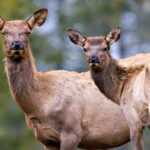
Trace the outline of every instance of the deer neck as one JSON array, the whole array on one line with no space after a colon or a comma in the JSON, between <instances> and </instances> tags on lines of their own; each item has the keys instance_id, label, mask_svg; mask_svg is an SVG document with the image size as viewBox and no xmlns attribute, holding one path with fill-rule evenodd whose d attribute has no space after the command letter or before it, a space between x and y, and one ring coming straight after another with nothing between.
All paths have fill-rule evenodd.
<instances>
[{"instance_id":1,"label":"deer neck","mask_svg":"<svg viewBox=\"0 0 150 150\"><path fill-rule=\"evenodd\" d=\"M127 74L125 69L123 67L119 66L117 61L111 57L109 63L102 69L91 69L91 73L92 77L94 80L96 84L102 93L103 93L109 98L114 101L114 102L119 103L120 97L122 92L123 86L125 82L126 78L124 78L126 75Z\"/></svg>"},{"instance_id":2,"label":"deer neck","mask_svg":"<svg viewBox=\"0 0 150 150\"><path fill-rule=\"evenodd\" d=\"M33 106L34 104L32 100L32 95L31 95L33 90L36 90L37 86L36 85L36 74L37 72L34 65L33 61L33 57L30 50L30 47L28 47L28 51L29 53L25 60L20 61L16 61L10 58L6 58L5 61L5 65L6 71L8 78L8 80L11 92L13 96L13 97L21 108L22 108L24 112L28 112L31 109L33 109ZM26 109L27 108L29 109Z\"/></svg>"}]
</instances>

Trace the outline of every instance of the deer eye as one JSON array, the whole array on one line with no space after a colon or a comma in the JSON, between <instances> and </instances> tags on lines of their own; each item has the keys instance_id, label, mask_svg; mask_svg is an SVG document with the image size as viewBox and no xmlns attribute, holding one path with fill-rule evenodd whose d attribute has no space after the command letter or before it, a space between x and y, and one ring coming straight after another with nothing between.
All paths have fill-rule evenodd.
<instances>
[{"instance_id":1,"label":"deer eye","mask_svg":"<svg viewBox=\"0 0 150 150\"><path fill-rule=\"evenodd\" d=\"M106 51L109 49L106 47L105 46L103 50Z\"/></svg>"},{"instance_id":2,"label":"deer eye","mask_svg":"<svg viewBox=\"0 0 150 150\"><path fill-rule=\"evenodd\" d=\"M85 48L82 49L86 52L88 50Z\"/></svg>"}]
</instances>

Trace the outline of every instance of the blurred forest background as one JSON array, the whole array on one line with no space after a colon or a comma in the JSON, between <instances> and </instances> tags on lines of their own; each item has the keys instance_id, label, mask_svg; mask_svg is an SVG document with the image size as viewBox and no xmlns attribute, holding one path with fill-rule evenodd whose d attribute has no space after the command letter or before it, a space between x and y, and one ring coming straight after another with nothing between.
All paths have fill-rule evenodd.
<instances>
[{"instance_id":1,"label":"blurred forest background","mask_svg":"<svg viewBox=\"0 0 150 150\"><path fill-rule=\"evenodd\" d=\"M31 47L36 60L36 65L39 71L46 71L56 69L62 69L78 71L79 72L88 70L82 50L70 42L65 31L68 27L76 29L83 33L86 36L105 35L114 27L119 25L123 28L123 32L120 41L112 47L111 52L115 58L122 58L134 55L138 53L146 53L150 52L150 0L0 0L0 14L5 20L22 19L26 19L35 11L40 8L45 7L49 9L48 17L46 23L40 28L35 30L30 37ZM4 56L2 50L2 39L0 36L0 150L42 150L43 148L28 129L25 124L24 116L21 110L17 107L10 94L6 77L3 60ZM150 150L150 133L147 129L144 133L145 150ZM131 144L129 143L121 147L116 148L112 150L131 150Z\"/></svg>"}]
</instances>

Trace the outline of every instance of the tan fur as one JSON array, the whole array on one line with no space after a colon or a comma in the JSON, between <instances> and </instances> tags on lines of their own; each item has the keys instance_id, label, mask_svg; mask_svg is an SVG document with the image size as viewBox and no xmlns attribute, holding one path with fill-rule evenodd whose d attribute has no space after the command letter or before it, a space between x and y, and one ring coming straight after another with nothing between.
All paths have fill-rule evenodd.
<instances>
[{"instance_id":1,"label":"tan fur","mask_svg":"<svg viewBox=\"0 0 150 150\"><path fill-rule=\"evenodd\" d=\"M149 88L150 82L150 54L141 54L126 59L120 60L116 60L112 58L109 52L109 50L106 52L102 52L102 50L99 50L97 53L98 58L101 59L105 56L105 59L103 60L103 64L99 63L96 67L90 67L92 77L94 81L102 93L103 93L109 98L113 101L120 104L121 105L121 109L126 118L127 121L130 128L130 137L132 142L134 146L134 150L143 150L143 146L142 137L143 127L150 127L150 92ZM107 42L104 40L103 45ZM100 47L99 45L99 49L102 49ZM98 54L101 53L100 55Z\"/></svg>"},{"instance_id":2,"label":"tan fur","mask_svg":"<svg viewBox=\"0 0 150 150\"><path fill-rule=\"evenodd\" d=\"M99 89L104 94L113 101L121 105L121 109L126 118L127 121L130 128L130 138L134 146L134 150L143 150L143 144L142 137L143 127L150 127L150 90L149 85L150 87L150 54L142 54L121 60L117 60L113 59L110 53L110 46L120 38L121 31L121 27L118 27L111 30L109 34L105 38L104 36L96 37L88 37L83 39L86 39L82 43L85 52L86 58L89 64L90 69L92 78ZM74 36L78 36L81 38L75 38L79 40L83 37L81 33L71 29L66 30L71 40ZM81 43L81 41L75 41L72 43ZM88 61L94 57L93 61Z\"/></svg>"},{"instance_id":3,"label":"tan fur","mask_svg":"<svg viewBox=\"0 0 150 150\"><path fill-rule=\"evenodd\" d=\"M144 82L148 83L145 77L146 69L146 64L143 65L143 63L132 67L132 64L128 67L122 67L118 62L110 65L111 67L107 67L94 78L93 78L95 82L98 86L101 91L101 86L99 86L99 84L98 80L100 80L103 84L103 93L114 101L117 102L114 100L118 100L118 103L120 103L122 111L124 114L128 122L128 124L130 128L130 136L133 143L134 147L135 150L143 150L142 133L142 131L143 127L147 126L149 127L150 120L149 115L149 104L150 96L145 96L146 93L150 93L148 85L146 89L145 86ZM111 86L108 84L111 79L112 83ZM121 68L119 72L118 68ZM107 78L107 83L106 81Z\"/></svg>"},{"instance_id":4,"label":"tan fur","mask_svg":"<svg viewBox=\"0 0 150 150\"><path fill-rule=\"evenodd\" d=\"M27 125L38 139L40 141L46 146L49 147L54 146L59 147L61 142L67 137L62 137L63 132L67 132L67 136L71 136L70 134L77 136L76 147L79 143L79 147L88 149L101 148L108 148L120 145L128 141L129 136L128 132L128 128L126 123L120 111L118 106L105 98L98 90L95 86L90 77L89 72L85 73L80 73L64 71L53 71L45 73L37 72L34 68L31 55L30 53L26 61L18 64L13 64L12 60L6 58L6 68L10 86L13 96L17 103L25 113ZM120 127L115 128L116 125Z\"/></svg>"},{"instance_id":5,"label":"tan fur","mask_svg":"<svg viewBox=\"0 0 150 150\"><path fill-rule=\"evenodd\" d=\"M34 16L37 13L40 20L40 24L42 24L40 16L41 12L43 22L45 21L43 18L47 13L46 9L44 14L43 10L35 13L27 22L23 21L8 21L6 26L14 27L14 23L16 29L8 28L7 33L3 33L6 28L4 24L2 30L4 38L5 66L10 88L13 98L25 114L26 124L40 142L44 144L45 150L76 150L78 147L88 149L105 149L121 145L129 141L129 129L124 117L122 114L118 105L110 101L101 93L99 91L91 79L89 72L82 73L63 71L65 70L57 71L52 71L44 73L38 72L35 67L28 40L27 33L22 32L22 29L28 28L28 21L30 24L30 29L28 29L31 33L31 26L35 28L35 27L39 26L37 18L34 21ZM17 59L10 49L11 42L12 42L18 38L23 42L24 46L23 50L19 50L20 53L17 55ZM22 24L21 32L19 27L22 22ZM15 34L14 38L9 38ZM28 43L26 47L26 43Z\"/></svg>"}]
</instances>

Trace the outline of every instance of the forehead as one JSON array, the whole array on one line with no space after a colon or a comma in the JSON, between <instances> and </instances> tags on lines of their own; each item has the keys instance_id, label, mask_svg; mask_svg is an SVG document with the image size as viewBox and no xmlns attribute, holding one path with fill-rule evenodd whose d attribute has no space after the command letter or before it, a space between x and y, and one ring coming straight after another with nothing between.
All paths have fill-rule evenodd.
<instances>
[{"instance_id":1,"label":"forehead","mask_svg":"<svg viewBox=\"0 0 150 150\"><path fill-rule=\"evenodd\" d=\"M85 43L86 46L92 46L105 45L107 44L105 38L105 36L100 36L98 37L88 37Z\"/></svg>"},{"instance_id":2,"label":"forehead","mask_svg":"<svg viewBox=\"0 0 150 150\"><path fill-rule=\"evenodd\" d=\"M29 28L27 22L23 20L17 20L15 21L6 21L3 28L3 31L13 31L15 30L22 31L20 30L24 31L29 30Z\"/></svg>"}]
</instances>

